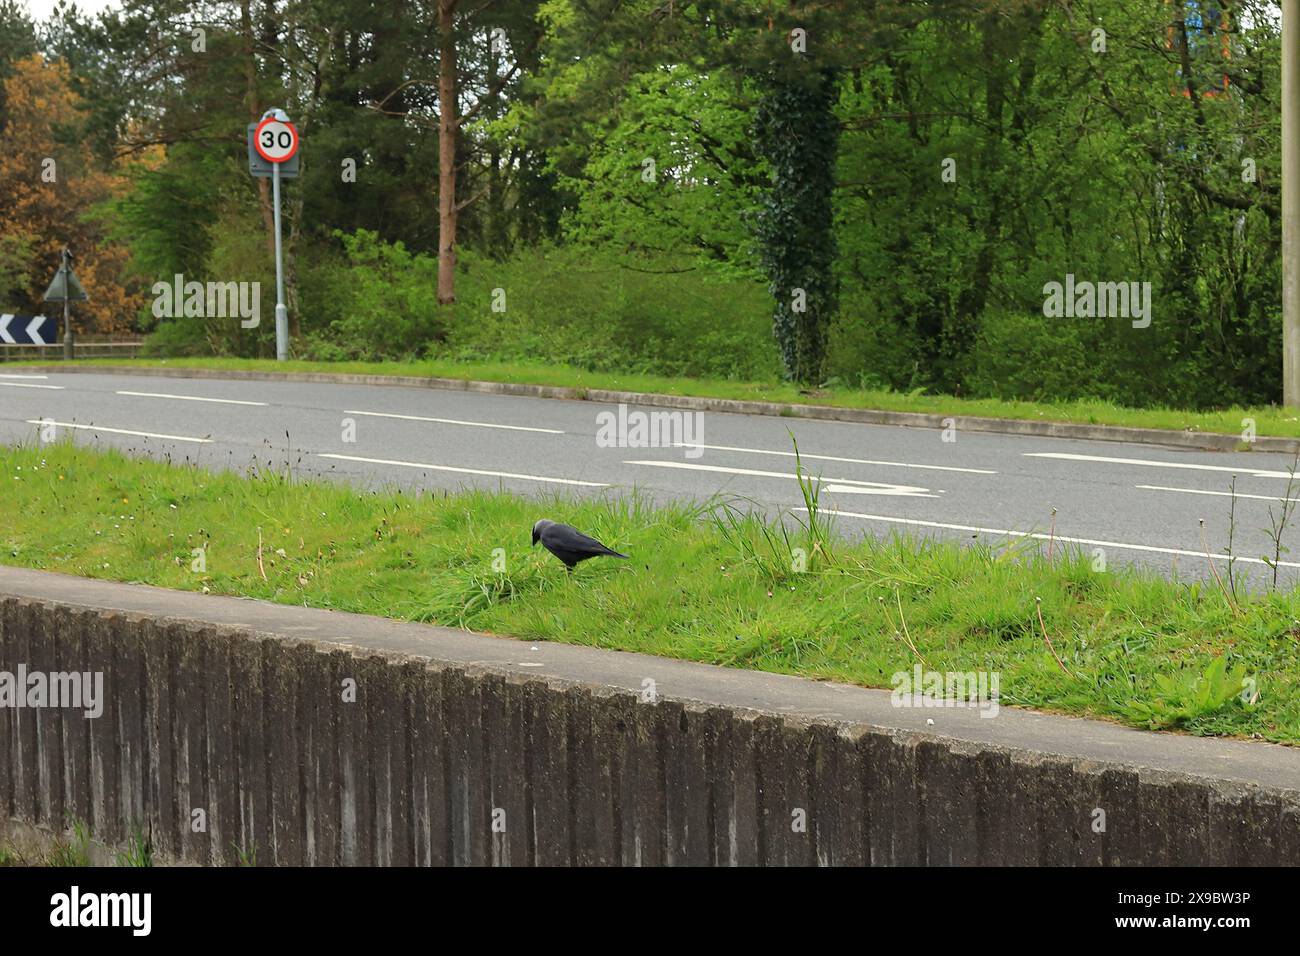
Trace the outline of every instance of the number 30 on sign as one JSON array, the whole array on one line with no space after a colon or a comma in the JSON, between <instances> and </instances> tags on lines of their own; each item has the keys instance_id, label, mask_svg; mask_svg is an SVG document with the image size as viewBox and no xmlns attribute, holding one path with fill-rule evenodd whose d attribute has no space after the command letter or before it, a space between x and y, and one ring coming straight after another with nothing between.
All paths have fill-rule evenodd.
<instances>
[{"instance_id":1,"label":"number 30 on sign","mask_svg":"<svg viewBox=\"0 0 1300 956\"><path fill-rule=\"evenodd\" d=\"M295 155L299 147L298 133L292 123L271 118L266 118L259 123L255 131L254 146L260 156L269 163L283 163Z\"/></svg>"}]
</instances>

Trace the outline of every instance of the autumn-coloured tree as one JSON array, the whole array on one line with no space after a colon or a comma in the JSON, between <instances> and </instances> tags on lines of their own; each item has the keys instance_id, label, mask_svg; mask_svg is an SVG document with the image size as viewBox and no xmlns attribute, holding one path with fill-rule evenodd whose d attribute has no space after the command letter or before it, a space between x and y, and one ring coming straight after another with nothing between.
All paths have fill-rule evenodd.
<instances>
[{"instance_id":1,"label":"autumn-coloured tree","mask_svg":"<svg viewBox=\"0 0 1300 956\"><path fill-rule=\"evenodd\" d=\"M5 149L0 152L0 235L6 236L0 278L7 272L11 288L0 290L8 298L0 304L7 311L40 312L44 307L40 298L58 266L62 247L70 246L76 257L74 268L90 300L73 308L77 333L118 334L128 331L144 299L124 288L121 277L128 250L106 241L92 210L124 185L120 177L97 167L83 134L84 114L69 81L69 70L60 62L48 62L38 53L17 61L3 88L4 109L0 122Z\"/></svg>"}]
</instances>

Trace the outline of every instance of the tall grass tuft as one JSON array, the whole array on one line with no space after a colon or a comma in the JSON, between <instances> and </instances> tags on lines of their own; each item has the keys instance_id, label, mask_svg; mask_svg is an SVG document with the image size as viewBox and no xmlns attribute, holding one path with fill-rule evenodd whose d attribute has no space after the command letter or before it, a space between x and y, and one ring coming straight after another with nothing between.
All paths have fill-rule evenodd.
<instances>
[{"instance_id":1,"label":"tall grass tuft","mask_svg":"<svg viewBox=\"0 0 1300 956\"><path fill-rule=\"evenodd\" d=\"M783 513L770 521L759 513L757 502L747 498L737 498L717 504L711 511L713 525L728 543L742 555L742 560L753 565L769 584L781 584L793 575L824 569L834 564L832 545L832 517L820 508L821 481L805 474L796 438L790 433L796 459L796 478L804 504L806 519ZM787 518L795 522L799 530L792 536ZM752 506L742 511L736 502L743 502Z\"/></svg>"}]
</instances>

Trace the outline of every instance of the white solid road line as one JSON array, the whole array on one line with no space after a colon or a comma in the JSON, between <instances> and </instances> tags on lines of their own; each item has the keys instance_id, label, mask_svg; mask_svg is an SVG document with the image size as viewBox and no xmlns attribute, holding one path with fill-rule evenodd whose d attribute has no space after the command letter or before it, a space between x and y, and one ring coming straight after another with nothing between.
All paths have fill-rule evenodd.
<instances>
[{"instance_id":1,"label":"white solid road line","mask_svg":"<svg viewBox=\"0 0 1300 956\"><path fill-rule=\"evenodd\" d=\"M673 443L673 447L691 448L771 455L786 457L872 465L933 470L974 474L996 475L997 471L960 467L878 460L870 460L802 453L796 456L794 452L692 443Z\"/></svg>"},{"instance_id":2,"label":"white solid road line","mask_svg":"<svg viewBox=\"0 0 1300 956\"><path fill-rule=\"evenodd\" d=\"M329 459L426 469L430 470L541 482L590 487L610 487L607 483L494 471L414 462L322 453L318 457Z\"/></svg>"},{"instance_id":3,"label":"white solid road line","mask_svg":"<svg viewBox=\"0 0 1300 956\"><path fill-rule=\"evenodd\" d=\"M1216 491L1170 487L1164 486L1136 485L1138 489L1224 497L1233 497L1233 493L1225 491ZM1280 503L1283 499L1279 496L1257 495L1237 492L1234 497L1247 499L1261 500ZM1287 502L1298 502L1300 498L1288 498Z\"/></svg>"},{"instance_id":4,"label":"white solid road line","mask_svg":"<svg viewBox=\"0 0 1300 956\"><path fill-rule=\"evenodd\" d=\"M809 476L831 490L835 488L851 493L934 498L940 497L927 488L838 478L824 478L817 476ZM654 460L628 460L624 464L712 472L739 475L797 480L797 474L736 468L685 462Z\"/></svg>"},{"instance_id":5,"label":"white solid road line","mask_svg":"<svg viewBox=\"0 0 1300 956\"><path fill-rule=\"evenodd\" d=\"M823 509L822 513L865 520L949 530L1056 541L1061 542L1202 558L1206 557L1206 552L1093 539L1088 539L1038 532L1028 532L926 521L889 516L864 514L838 510ZM1266 561L1258 558L1238 557L1239 562L1268 565ZM1227 562L1233 556L1217 552L1209 552L1209 557ZM1300 568L1300 563L1279 561L1280 566ZM795 507L794 511L808 511L803 507Z\"/></svg>"},{"instance_id":6,"label":"white solid road line","mask_svg":"<svg viewBox=\"0 0 1300 956\"><path fill-rule=\"evenodd\" d=\"M63 422L46 419L33 419L25 423L37 425L53 425L57 427L134 436L195 443L211 443L213 439L153 433L86 424Z\"/></svg>"},{"instance_id":7,"label":"white solid road line","mask_svg":"<svg viewBox=\"0 0 1300 956\"><path fill-rule=\"evenodd\" d=\"M1285 471L1265 470L1258 470L1247 467L1235 467L1207 465L1192 463L1124 458L1062 453L1024 453L1024 457L1032 457L1103 463L1127 464L1156 467L1222 472L1252 477L1273 478L1290 478L1289 473Z\"/></svg>"},{"instance_id":8,"label":"white solid road line","mask_svg":"<svg viewBox=\"0 0 1300 956\"><path fill-rule=\"evenodd\" d=\"M404 420L501 429L551 434L564 434L563 430L545 428L449 419L392 413L385 413L355 410L344 410L343 414L390 418Z\"/></svg>"},{"instance_id":9,"label":"white solid road line","mask_svg":"<svg viewBox=\"0 0 1300 956\"><path fill-rule=\"evenodd\" d=\"M42 374L0 373L0 378L15 379L36 379L43 380L48 378L48 375Z\"/></svg>"},{"instance_id":10,"label":"white solid road line","mask_svg":"<svg viewBox=\"0 0 1300 956\"><path fill-rule=\"evenodd\" d=\"M225 399L162 393L141 392L120 390L115 394L136 397L145 397L178 400L253 406L266 407L269 403L263 402Z\"/></svg>"},{"instance_id":11,"label":"white solid road line","mask_svg":"<svg viewBox=\"0 0 1300 956\"><path fill-rule=\"evenodd\" d=\"M41 384L24 382L4 381L0 381L0 386L43 389L52 390L64 390L64 386Z\"/></svg>"}]
</instances>

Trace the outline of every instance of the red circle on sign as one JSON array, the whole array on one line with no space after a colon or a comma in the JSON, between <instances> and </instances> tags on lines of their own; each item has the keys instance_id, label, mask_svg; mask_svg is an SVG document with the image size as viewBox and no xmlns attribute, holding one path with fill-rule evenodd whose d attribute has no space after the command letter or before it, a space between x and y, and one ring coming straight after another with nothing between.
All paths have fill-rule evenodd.
<instances>
[{"instance_id":1,"label":"red circle on sign","mask_svg":"<svg viewBox=\"0 0 1300 956\"><path fill-rule=\"evenodd\" d=\"M298 134L292 123L268 117L260 122L254 132L254 148L263 159L271 163L282 163L290 159L297 153L300 143ZM269 138L269 143L263 143L264 134Z\"/></svg>"}]
</instances>

